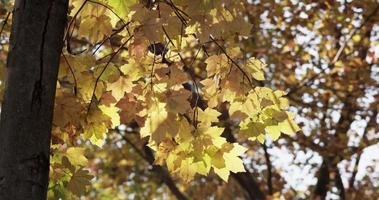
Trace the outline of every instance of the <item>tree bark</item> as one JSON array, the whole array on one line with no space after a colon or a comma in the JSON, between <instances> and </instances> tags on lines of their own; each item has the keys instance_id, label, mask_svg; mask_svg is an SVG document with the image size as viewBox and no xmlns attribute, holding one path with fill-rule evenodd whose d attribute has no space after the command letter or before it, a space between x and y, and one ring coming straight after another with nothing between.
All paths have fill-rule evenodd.
<instances>
[{"instance_id":1,"label":"tree bark","mask_svg":"<svg viewBox=\"0 0 379 200\"><path fill-rule=\"evenodd\" d=\"M51 131L55 94L60 55L63 47L63 37L67 16L68 0L16 0L13 16L10 51L8 56L4 100L1 110L0 131L0 200L19 200L24 199L35 200L46 199L49 175L49 163Z\"/></svg>"},{"instance_id":2,"label":"tree bark","mask_svg":"<svg viewBox=\"0 0 379 200\"><path fill-rule=\"evenodd\" d=\"M325 200L329 187L330 178L329 175L329 170L328 161L324 158L323 162L319 170L318 179L314 192L313 197L312 199L317 200Z\"/></svg>"}]
</instances>

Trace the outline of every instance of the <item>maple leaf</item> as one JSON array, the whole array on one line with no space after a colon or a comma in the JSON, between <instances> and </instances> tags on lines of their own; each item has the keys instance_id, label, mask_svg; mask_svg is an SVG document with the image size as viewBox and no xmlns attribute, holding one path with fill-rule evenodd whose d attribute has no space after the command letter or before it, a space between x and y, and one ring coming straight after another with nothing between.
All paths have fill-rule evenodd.
<instances>
[{"instance_id":1,"label":"maple leaf","mask_svg":"<svg viewBox=\"0 0 379 200\"><path fill-rule=\"evenodd\" d=\"M78 93L84 101L88 102L92 99L94 87L95 85L95 79L92 73L88 72L83 72L79 74L78 73L77 79ZM104 87L104 83L101 81L99 81L97 85L96 90L94 95L97 97L99 97L102 95Z\"/></svg>"},{"instance_id":2,"label":"maple leaf","mask_svg":"<svg viewBox=\"0 0 379 200\"><path fill-rule=\"evenodd\" d=\"M221 113L214 109L208 108L207 107L204 111L199 108L197 108L198 116L198 120L202 123L200 124L206 127L208 127L210 126L212 122L218 122L218 118L221 114Z\"/></svg>"},{"instance_id":3,"label":"maple leaf","mask_svg":"<svg viewBox=\"0 0 379 200\"><path fill-rule=\"evenodd\" d=\"M218 99L218 85L215 80L209 79L205 79L200 82L204 87L203 86L202 90L204 93L204 95L203 95L206 100L208 100L208 107L213 108L217 106L219 102Z\"/></svg>"},{"instance_id":4,"label":"maple leaf","mask_svg":"<svg viewBox=\"0 0 379 200\"><path fill-rule=\"evenodd\" d=\"M265 131L265 127L266 127L264 123L252 121L250 120L245 120L248 122L242 123L240 125L240 133L245 135L249 137L249 139L254 141L254 140L258 138L260 140L261 138L259 137L264 137Z\"/></svg>"},{"instance_id":5,"label":"maple leaf","mask_svg":"<svg viewBox=\"0 0 379 200\"><path fill-rule=\"evenodd\" d=\"M118 15L124 19L127 17L130 11L130 7L136 3L138 1L136 0L121 0L123 1L117 0L107 0L107 4L114 8L114 10Z\"/></svg>"},{"instance_id":6,"label":"maple leaf","mask_svg":"<svg viewBox=\"0 0 379 200\"><path fill-rule=\"evenodd\" d=\"M101 40L106 35L108 35L112 33L112 28L111 21L110 17L109 17L105 15L100 15L98 16L90 16L84 19L80 25L80 28L78 34L82 36L83 37L88 37L88 38L91 42L95 43ZM93 25L96 24L96 26Z\"/></svg>"},{"instance_id":7,"label":"maple leaf","mask_svg":"<svg viewBox=\"0 0 379 200\"><path fill-rule=\"evenodd\" d=\"M121 74L120 75L120 71L113 63L109 63L108 65L105 63L104 63L97 66L96 67L93 74L95 77L99 77L99 80L102 80L107 82L112 83L118 80Z\"/></svg>"},{"instance_id":8,"label":"maple leaf","mask_svg":"<svg viewBox=\"0 0 379 200\"><path fill-rule=\"evenodd\" d=\"M62 128L63 128L69 123L70 123L77 126L79 125L79 119L81 118L83 111L83 107L79 100L73 96L71 94L58 92L57 95L55 102L55 108L53 124L58 126ZM76 112L76 115L71 114Z\"/></svg>"},{"instance_id":9,"label":"maple leaf","mask_svg":"<svg viewBox=\"0 0 379 200\"><path fill-rule=\"evenodd\" d=\"M91 184L90 180L94 177L91 175L89 175L89 171L87 170L80 169L73 173L73 174L67 186L70 191L77 196L79 196L83 195L86 191L86 187L90 185L92 185Z\"/></svg>"},{"instance_id":10,"label":"maple leaf","mask_svg":"<svg viewBox=\"0 0 379 200\"><path fill-rule=\"evenodd\" d=\"M134 59L130 59L127 64L122 65L120 68L120 69L123 73L125 75L132 81L135 81L141 78L142 78L145 73L145 70L142 65L135 60Z\"/></svg>"},{"instance_id":11,"label":"maple leaf","mask_svg":"<svg viewBox=\"0 0 379 200\"><path fill-rule=\"evenodd\" d=\"M119 109L113 105L108 106L102 105L100 105L99 108L103 113L111 118L111 122L112 124L111 128L114 128L120 125L120 118L119 113L118 115Z\"/></svg>"},{"instance_id":12,"label":"maple leaf","mask_svg":"<svg viewBox=\"0 0 379 200\"><path fill-rule=\"evenodd\" d=\"M225 161L225 166L223 167L217 167L217 165L213 165L213 168L216 174L222 178L223 180L227 182L230 174L230 172L238 173L239 172L245 172L245 168L244 167L243 162L239 156L243 155L247 149L247 148L244 147L236 143L232 143L234 144L228 144L223 147L227 149L232 148L232 149L227 152L224 152L223 157L224 163ZM231 145L232 147L229 146Z\"/></svg>"},{"instance_id":13,"label":"maple leaf","mask_svg":"<svg viewBox=\"0 0 379 200\"><path fill-rule=\"evenodd\" d=\"M149 109L147 118L146 118L144 126L141 128L140 133L142 138L145 137L150 136L150 139L158 144L167 136L171 135L171 137L175 137L178 131L178 125L177 127L178 122L176 122L176 116L167 112L166 107L166 103L159 102L155 102Z\"/></svg>"},{"instance_id":14,"label":"maple leaf","mask_svg":"<svg viewBox=\"0 0 379 200\"><path fill-rule=\"evenodd\" d=\"M182 114L183 114L189 110L190 109L190 105L188 100L189 96L190 98L191 92L185 89L180 89L178 90L170 90L166 92L167 106L167 110L172 112L176 112Z\"/></svg>"},{"instance_id":15,"label":"maple leaf","mask_svg":"<svg viewBox=\"0 0 379 200\"><path fill-rule=\"evenodd\" d=\"M96 145L100 147L105 143L105 134L107 133L108 129L106 123L110 123L111 122L111 118L104 114L98 108L94 108L96 109L91 110L89 114L87 116L86 120L82 121L83 133L83 139L88 139L92 142L91 143Z\"/></svg>"},{"instance_id":16,"label":"maple leaf","mask_svg":"<svg viewBox=\"0 0 379 200\"><path fill-rule=\"evenodd\" d=\"M125 93L130 93L132 90L133 84L131 80L125 77L121 76L117 81L109 84L107 84L107 88L110 92L111 91L113 97L118 101L122 98L124 97Z\"/></svg>"},{"instance_id":17,"label":"maple leaf","mask_svg":"<svg viewBox=\"0 0 379 200\"><path fill-rule=\"evenodd\" d=\"M226 56L227 55L222 54L220 55L214 55L207 58L205 62L207 65L207 67L206 68L208 77L212 76L216 74L223 74L227 73L230 67L230 65Z\"/></svg>"},{"instance_id":18,"label":"maple leaf","mask_svg":"<svg viewBox=\"0 0 379 200\"><path fill-rule=\"evenodd\" d=\"M74 165L87 166L88 162L87 158L84 156L85 148L81 147L71 147L67 149L66 154L67 157L72 165Z\"/></svg>"},{"instance_id":19,"label":"maple leaf","mask_svg":"<svg viewBox=\"0 0 379 200\"><path fill-rule=\"evenodd\" d=\"M255 58L251 58L247 61L246 66L246 67L248 71L252 76L255 79L261 81L261 80L265 80L264 73L262 70L266 67L266 64L259 60Z\"/></svg>"},{"instance_id":20,"label":"maple leaf","mask_svg":"<svg viewBox=\"0 0 379 200\"><path fill-rule=\"evenodd\" d=\"M181 161L181 164L179 169L177 173L178 173L181 178L186 182L188 182L192 180L196 173L198 169L197 170L197 166L194 162L194 158L192 157L187 157Z\"/></svg>"},{"instance_id":21,"label":"maple leaf","mask_svg":"<svg viewBox=\"0 0 379 200\"><path fill-rule=\"evenodd\" d=\"M62 78L67 76L72 82L73 76L77 73L88 71L91 67L95 66L95 62L96 60L93 54L88 54L72 55L70 54L66 55L66 54L61 56L60 63L58 78ZM74 74L70 73L72 69Z\"/></svg>"}]
</instances>

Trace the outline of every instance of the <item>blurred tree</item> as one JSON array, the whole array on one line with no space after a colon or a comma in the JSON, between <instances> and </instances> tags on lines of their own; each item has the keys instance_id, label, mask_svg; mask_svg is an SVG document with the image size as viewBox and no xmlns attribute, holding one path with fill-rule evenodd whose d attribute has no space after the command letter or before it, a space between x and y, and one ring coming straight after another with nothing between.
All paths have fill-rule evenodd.
<instances>
[{"instance_id":1,"label":"blurred tree","mask_svg":"<svg viewBox=\"0 0 379 200\"><path fill-rule=\"evenodd\" d=\"M344 199L379 199L379 165L375 163L364 163L369 166L362 173L362 155L370 148L377 146L379 97L378 80L379 3L374 0L343 0L339 1L285 0L212 1L204 0L187 1L175 0L159 1L73 0L65 37L65 49L62 55L56 98L51 159L49 198L74 199L84 195L86 199ZM0 62L3 66L8 49L10 6L1 13L4 25L1 32ZM294 115L286 111L288 104L281 91L286 91L291 106L289 110L296 113L296 121L301 124L302 131L292 134L299 129L292 121Z\"/></svg>"}]
</instances>

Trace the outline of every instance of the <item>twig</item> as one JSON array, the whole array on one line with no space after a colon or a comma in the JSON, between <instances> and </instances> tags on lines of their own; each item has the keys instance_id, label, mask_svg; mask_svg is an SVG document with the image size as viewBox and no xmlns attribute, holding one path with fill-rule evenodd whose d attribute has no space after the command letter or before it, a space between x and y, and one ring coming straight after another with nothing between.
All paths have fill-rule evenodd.
<instances>
[{"instance_id":1,"label":"twig","mask_svg":"<svg viewBox=\"0 0 379 200\"><path fill-rule=\"evenodd\" d=\"M251 86L253 85L252 81L245 71L240 67L242 66L238 66L240 65L234 61L228 54L224 48L213 38L214 37L210 35L210 38L219 48L226 56L242 73L243 75L248 81Z\"/></svg>"},{"instance_id":2,"label":"twig","mask_svg":"<svg viewBox=\"0 0 379 200\"><path fill-rule=\"evenodd\" d=\"M62 55L64 59L67 64L70 71L73 77L74 81L74 93L76 97L77 94L77 80L74 72L73 69L70 64L65 55L62 53Z\"/></svg>"},{"instance_id":3,"label":"twig","mask_svg":"<svg viewBox=\"0 0 379 200\"><path fill-rule=\"evenodd\" d=\"M96 48L92 54L95 55L97 51L101 48L106 41L109 40L115 35L123 30L129 23L129 22L123 25L123 26L116 30L110 35L103 39L103 41L99 43L98 47Z\"/></svg>"},{"instance_id":4,"label":"twig","mask_svg":"<svg viewBox=\"0 0 379 200\"><path fill-rule=\"evenodd\" d=\"M67 50L70 54L72 53L70 45L70 39L72 32L70 35L70 30L72 25L75 20L76 22L76 19L78 15L83 9L86 4L87 4L88 0L84 0L84 1L81 6L80 6L78 10L74 15L70 22L66 31L66 33L64 37L64 41L65 39L67 43Z\"/></svg>"},{"instance_id":5,"label":"twig","mask_svg":"<svg viewBox=\"0 0 379 200\"><path fill-rule=\"evenodd\" d=\"M95 85L92 93L91 100L88 107L87 111L87 115L89 113L91 106L95 97L95 95L98 83L99 82L101 77L109 65L110 63L114 58L123 48L133 37L133 35L132 35L113 53L108 61L101 72L100 73L95 82Z\"/></svg>"},{"instance_id":6,"label":"twig","mask_svg":"<svg viewBox=\"0 0 379 200\"><path fill-rule=\"evenodd\" d=\"M11 12L8 12L5 18L2 26L0 30L0 37L4 29L11 14Z\"/></svg>"}]
</instances>

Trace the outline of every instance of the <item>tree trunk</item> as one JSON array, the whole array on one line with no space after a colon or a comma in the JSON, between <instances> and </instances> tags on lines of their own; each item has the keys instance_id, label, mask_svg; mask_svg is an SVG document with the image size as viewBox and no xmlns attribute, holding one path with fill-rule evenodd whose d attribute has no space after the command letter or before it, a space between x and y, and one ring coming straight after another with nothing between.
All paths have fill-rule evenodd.
<instances>
[{"instance_id":1,"label":"tree trunk","mask_svg":"<svg viewBox=\"0 0 379 200\"><path fill-rule=\"evenodd\" d=\"M63 44L63 37L67 16L68 0L16 0L14 8L10 50L7 62L7 74L3 104L1 109L0 132L0 200L36 200L46 199L49 173L49 159L51 132L55 93L60 56Z\"/></svg>"}]
</instances>

